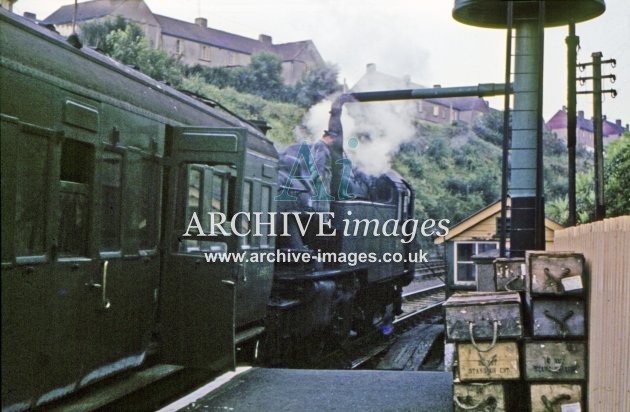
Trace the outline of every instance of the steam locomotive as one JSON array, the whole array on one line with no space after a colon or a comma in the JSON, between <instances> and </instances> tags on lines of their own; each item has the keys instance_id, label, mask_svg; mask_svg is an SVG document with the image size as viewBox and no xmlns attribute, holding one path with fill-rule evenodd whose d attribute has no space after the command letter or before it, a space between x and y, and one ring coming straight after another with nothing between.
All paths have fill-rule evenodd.
<instances>
[{"instance_id":1,"label":"steam locomotive","mask_svg":"<svg viewBox=\"0 0 630 412\"><path fill-rule=\"evenodd\" d=\"M342 217L368 221L404 220L413 216L413 191L401 177L392 172L373 178L352 179L353 199L329 201L329 215L314 213L312 184L305 180L286 181L289 153L282 156L255 125L202 100L177 91L85 47L79 48L47 29L0 9L1 139L2 269L2 408L23 410L43 405L112 375L153 361L223 370L234 368L236 349L257 349L262 359L271 364L294 364L327 346L373 327L385 327L400 308L402 287L413 278L412 262L327 261L320 256L357 256L366 252L409 252L413 242L404 236L378 236L368 230L333 236L318 236L317 226L344 231ZM257 213L266 220L274 212L285 213L284 227L275 230L268 219L257 233L247 217ZM252 261L253 255L299 253L313 258L308 261ZM242 261L208 261L208 257L238 252ZM201 232L217 225L222 228L215 236L201 236ZM333 166L333 181L344 181L342 168ZM275 200L283 189L290 195L290 200ZM227 216L228 222L210 222L217 215ZM274 231L291 235L273 237Z\"/></svg>"}]
</instances>

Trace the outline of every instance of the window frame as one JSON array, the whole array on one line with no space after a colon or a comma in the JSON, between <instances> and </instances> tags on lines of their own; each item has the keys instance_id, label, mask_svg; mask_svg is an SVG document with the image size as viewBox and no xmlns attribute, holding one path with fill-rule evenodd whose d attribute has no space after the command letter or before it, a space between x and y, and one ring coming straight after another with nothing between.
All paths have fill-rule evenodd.
<instances>
[{"instance_id":1,"label":"window frame","mask_svg":"<svg viewBox=\"0 0 630 412\"><path fill-rule=\"evenodd\" d=\"M186 233L192 218L192 212L196 212L204 233L209 230L209 219L206 212L225 213L226 221L222 226L225 231L231 233L230 223L235 213L234 201L237 194L234 165L229 163L214 163L210 164L190 162L185 162L180 165L179 195L183 202L177 214L183 216L183 224L182 233ZM219 234L215 237L198 239L194 232L190 232L190 237L182 237L174 249L175 253L191 255L201 254L205 252L213 252L226 253L235 237L230 235L226 236ZM217 179L220 185L221 202L221 210L214 210L213 205ZM196 188L198 192L198 204L192 208L189 203L191 188ZM194 171L199 173L198 187L192 186L191 174Z\"/></svg>"},{"instance_id":2,"label":"window frame","mask_svg":"<svg viewBox=\"0 0 630 412\"><path fill-rule=\"evenodd\" d=\"M484 244L489 244L494 245L497 250L499 247L499 242L488 240L479 241L469 240L463 240L461 241L455 241L453 245L453 282L455 285L466 286L471 286L476 285L477 279L477 268L473 260L459 260L458 247L460 245L465 245L472 244L474 248L470 257L477 255L479 252L479 245ZM473 280L458 280L458 268L459 264L468 264L472 265L473 271Z\"/></svg>"}]
</instances>

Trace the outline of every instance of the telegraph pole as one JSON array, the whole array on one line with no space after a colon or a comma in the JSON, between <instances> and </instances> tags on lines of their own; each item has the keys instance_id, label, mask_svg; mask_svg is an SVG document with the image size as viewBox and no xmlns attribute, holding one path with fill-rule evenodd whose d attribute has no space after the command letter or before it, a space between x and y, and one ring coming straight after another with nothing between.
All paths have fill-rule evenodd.
<instances>
[{"instance_id":1,"label":"telegraph pole","mask_svg":"<svg viewBox=\"0 0 630 412\"><path fill-rule=\"evenodd\" d=\"M605 216L605 210L603 164L603 135L602 112L602 93L610 93L614 98L617 93L615 89L602 90L602 79L607 78L614 82L616 78L615 74L601 75L601 64L610 64L614 68L616 64L616 59L611 59L602 61L602 52L594 52L592 55L592 63L587 63L579 64L578 67L592 66L592 77L581 77L576 79L582 82L589 80L593 80L593 90L578 92L578 94L593 94L593 109L594 117L593 121L595 160L594 164L595 172L595 196L596 200L595 215L595 220L602 220Z\"/></svg>"},{"instance_id":2,"label":"telegraph pole","mask_svg":"<svg viewBox=\"0 0 630 412\"><path fill-rule=\"evenodd\" d=\"M566 38L567 50L567 66L568 70L567 99L567 138L568 160L568 204L569 208L568 223L569 226L575 226L576 222L576 131L577 127L576 114L576 76L577 50L579 46L579 37L575 35L575 23L570 23L569 28L569 34Z\"/></svg>"}]
</instances>

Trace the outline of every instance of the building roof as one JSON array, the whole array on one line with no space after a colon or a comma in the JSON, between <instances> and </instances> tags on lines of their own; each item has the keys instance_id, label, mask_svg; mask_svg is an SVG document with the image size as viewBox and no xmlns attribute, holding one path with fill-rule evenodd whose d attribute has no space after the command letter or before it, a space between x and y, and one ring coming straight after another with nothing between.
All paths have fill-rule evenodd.
<instances>
[{"instance_id":1,"label":"building roof","mask_svg":"<svg viewBox=\"0 0 630 412\"><path fill-rule=\"evenodd\" d=\"M386 89L422 89L427 87L413 82L406 78L402 78L394 76L377 71L374 64L368 64L368 70L350 90L355 92L372 91L378 91ZM470 96L469 97L434 98L424 99L426 101L438 105L455 109L459 111L473 111L486 112L490 110L486 101L479 97Z\"/></svg>"},{"instance_id":2,"label":"building roof","mask_svg":"<svg viewBox=\"0 0 630 412\"><path fill-rule=\"evenodd\" d=\"M162 34L213 46L250 55L259 52L270 52L279 55L283 61L290 61L304 58L305 53L310 53L310 58L314 59L315 63L322 64L323 60L311 40L284 43L275 45L268 41L263 41L239 35L160 15L153 14L159 25ZM131 1L142 2L142 0L95 0L86 2L78 3L76 21L80 22L118 14L115 12L125 3ZM74 4L61 7L45 19L43 23L56 25L72 23L74 16Z\"/></svg>"},{"instance_id":3,"label":"building roof","mask_svg":"<svg viewBox=\"0 0 630 412\"><path fill-rule=\"evenodd\" d=\"M265 46L265 44L257 40L211 28L201 26L197 24L183 21L160 15L154 15L160 26L162 34L189 40L222 48L250 54L261 51L273 51Z\"/></svg>"},{"instance_id":4,"label":"building roof","mask_svg":"<svg viewBox=\"0 0 630 412\"><path fill-rule=\"evenodd\" d=\"M562 129L566 129L567 125L567 120L568 114L565 108L557 111L549 120L545 125L551 130ZM619 124L603 119L603 136L616 135L620 135L625 132L625 128ZM590 119L585 118L581 110L576 118L576 128L579 130L583 130L592 133L594 132L593 121ZM621 123L620 119L618 123Z\"/></svg>"},{"instance_id":5,"label":"building roof","mask_svg":"<svg viewBox=\"0 0 630 412\"><path fill-rule=\"evenodd\" d=\"M605 119L603 122L603 136L618 135L622 135L626 130L627 129L620 124L609 121ZM621 121L618 122L621 123Z\"/></svg>"},{"instance_id":6,"label":"building roof","mask_svg":"<svg viewBox=\"0 0 630 412\"><path fill-rule=\"evenodd\" d=\"M440 244L462 234L481 222L501 212L501 203L499 199L497 201L474 213L468 217L450 227L447 235L442 237L437 237L434 241L435 244ZM564 228L562 226L549 218L545 218L545 227L553 231Z\"/></svg>"},{"instance_id":7,"label":"building roof","mask_svg":"<svg viewBox=\"0 0 630 412\"><path fill-rule=\"evenodd\" d=\"M547 127L552 130L557 129L562 129L567 127L567 114L566 110L558 110L549 120L547 123ZM593 123L591 120L584 118L582 111L576 118L576 128L579 130L584 130L593 133Z\"/></svg>"},{"instance_id":8,"label":"building roof","mask_svg":"<svg viewBox=\"0 0 630 412\"><path fill-rule=\"evenodd\" d=\"M77 12L76 21L79 22L103 17L114 14L116 9L128 0L94 0L77 4ZM43 21L43 24L51 24L55 25L72 23L74 16L74 4L70 4L61 7L54 12Z\"/></svg>"},{"instance_id":9,"label":"building roof","mask_svg":"<svg viewBox=\"0 0 630 412\"><path fill-rule=\"evenodd\" d=\"M287 61L296 60L300 58L309 48L315 49L313 42L310 40L306 40L302 41L292 42L273 45L272 46L275 53L281 56L283 60ZM318 60L323 64L323 60L318 54Z\"/></svg>"},{"instance_id":10,"label":"building roof","mask_svg":"<svg viewBox=\"0 0 630 412\"><path fill-rule=\"evenodd\" d=\"M427 99L427 101L444 106L450 107L452 106L455 110L462 111L474 111L485 112L489 111L489 107L486 101L479 97L470 96L466 97L438 98L431 99Z\"/></svg>"},{"instance_id":11,"label":"building roof","mask_svg":"<svg viewBox=\"0 0 630 412\"><path fill-rule=\"evenodd\" d=\"M358 92L379 91L385 89L409 89L424 88L425 86L412 82L407 78L401 78L377 71L375 64L367 64L367 71L350 90L352 92Z\"/></svg>"}]
</instances>

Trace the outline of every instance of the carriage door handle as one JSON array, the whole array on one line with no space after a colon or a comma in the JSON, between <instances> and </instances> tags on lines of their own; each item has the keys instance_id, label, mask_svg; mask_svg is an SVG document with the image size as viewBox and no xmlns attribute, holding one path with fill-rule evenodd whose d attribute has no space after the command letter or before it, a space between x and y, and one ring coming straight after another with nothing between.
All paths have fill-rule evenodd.
<instances>
[{"instance_id":1,"label":"carriage door handle","mask_svg":"<svg viewBox=\"0 0 630 412\"><path fill-rule=\"evenodd\" d=\"M100 309L105 311L111 309L111 303L107 296L107 279L108 265L109 263L106 259L103 263L102 276L102 283L96 283L92 281L85 285L89 287L95 289L101 289L101 302Z\"/></svg>"}]
</instances>

